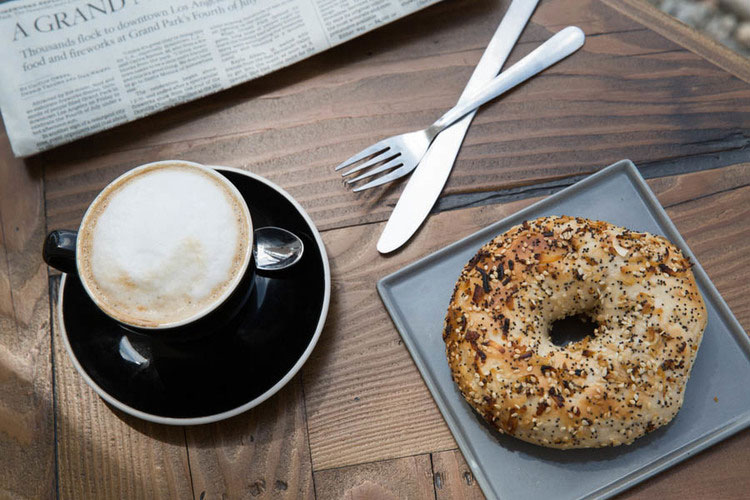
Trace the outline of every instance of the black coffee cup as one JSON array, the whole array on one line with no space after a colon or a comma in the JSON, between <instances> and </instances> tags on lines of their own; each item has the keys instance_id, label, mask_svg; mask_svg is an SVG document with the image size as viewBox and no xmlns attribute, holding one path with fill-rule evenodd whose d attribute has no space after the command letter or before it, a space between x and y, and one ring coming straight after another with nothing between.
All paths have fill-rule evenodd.
<instances>
[{"instance_id":1,"label":"black coffee cup","mask_svg":"<svg viewBox=\"0 0 750 500\"><path fill-rule=\"evenodd\" d=\"M253 291L255 268L252 256L253 240L252 218L242 196L233 184L212 169L191 162L179 161L162 161L139 166L117 178L104 189L91 204L82 220L81 229L101 222L101 211L111 200L115 191L136 177L149 174L151 170L177 168L212 177L208 182L217 182L241 208L243 213L239 220L247 224L241 226L248 240L237 247L238 253L237 269L232 269L232 279L222 283L224 290L193 313L177 320L159 321L132 320L126 315L116 310L107 302L94 292L94 278L83 276L80 256L84 251L79 240L79 232L68 230L53 230L46 238L43 249L43 257L46 263L65 273L77 275L88 295L101 311L130 331L163 339L180 341L200 337L208 332L220 330L232 321L247 302Z\"/></svg>"}]
</instances>

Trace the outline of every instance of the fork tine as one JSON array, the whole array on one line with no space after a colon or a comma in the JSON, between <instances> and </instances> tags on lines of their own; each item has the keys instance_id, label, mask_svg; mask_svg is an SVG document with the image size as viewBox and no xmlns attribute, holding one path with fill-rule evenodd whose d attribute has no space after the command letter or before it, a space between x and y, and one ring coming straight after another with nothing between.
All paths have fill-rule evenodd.
<instances>
[{"instance_id":1,"label":"fork tine","mask_svg":"<svg viewBox=\"0 0 750 500\"><path fill-rule=\"evenodd\" d=\"M402 153L392 150L387 150L380 153L376 156L342 173L342 178L347 176L363 170L372 168L383 162L389 162L400 155Z\"/></svg>"},{"instance_id":2,"label":"fork tine","mask_svg":"<svg viewBox=\"0 0 750 500\"><path fill-rule=\"evenodd\" d=\"M372 176L391 169L403 163L403 159L400 153L381 161L387 162L369 170L354 178L347 180L347 183L350 184ZM377 165L378 162L372 161L361 168ZM349 173L354 173L354 171L350 171ZM360 168L356 169L360 171Z\"/></svg>"},{"instance_id":3,"label":"fork tine","mask_svg":"<svg viewBox=\"0 0 750 500\"><path fill-rule=\"evenodd\" d=\"M380 141L354 155L337 166L335 168L336 171L351 165L368 157L376 154L379 156L383 153L389 149L389 146L382 141Z\"/></svg>"},{"instance_id":4,"label":"fork tine","mask_svg":"<svg viewBox=\"0 0 750 500\"><path fill-rule=\"evenodd\" d=\"M406 175L414 169L413 165L412 167L403 166L381 177L363 185L357 187L352 190L354 192L358 192L382 185L397 179Z\"/></svg>"}]
</instances>

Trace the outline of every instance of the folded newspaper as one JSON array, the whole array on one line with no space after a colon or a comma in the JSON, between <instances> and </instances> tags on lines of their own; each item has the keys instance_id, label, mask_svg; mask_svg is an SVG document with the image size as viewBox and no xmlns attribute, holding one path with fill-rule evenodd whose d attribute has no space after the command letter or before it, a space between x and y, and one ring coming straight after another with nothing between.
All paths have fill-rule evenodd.
<instances>
[{"instance_id":1,"label":"folded newspaper","mask_svg":"<svg viewBox=\"0 0 750 500\"><path fill-rule=\"evenodd\" d=\"M4 3L0 1L0 107L14 155L27 156L244 82L289 65L434 3L440 0L17 0Z\"/></svg>"}]
</instances>

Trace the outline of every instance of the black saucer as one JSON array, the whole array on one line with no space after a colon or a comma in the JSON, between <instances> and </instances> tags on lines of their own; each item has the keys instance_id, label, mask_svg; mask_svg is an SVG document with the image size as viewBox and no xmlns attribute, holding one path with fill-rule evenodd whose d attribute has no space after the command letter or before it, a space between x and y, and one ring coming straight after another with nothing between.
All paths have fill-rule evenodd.
<instances>
[{"instance_id":1,"label":"black saucer","mask_svg":"<svg viewBox=\"0 0 750 500\"><path fill-rule=\"evenodd\" d=\"M218 171L228 178L240 191L248 204L255 227L278 226L292 231L304 241L305 251L302 260L289 269L278 273L257 274L250 285L249 298L236 318L207 335L191 341L174 341L129 331L100 311L89 298L76 275L65 275L60 295L64 341L75 366L87 382L104 399L127 413L152 421L171 424L195 424L215 421L235 415L260 403L277 391L296 373L310 354L321 332L329 304L330 276L326 253L319 235L303 209L285 192L268 181L246 172L218 167Z\"/></svg>"}]
</instances>

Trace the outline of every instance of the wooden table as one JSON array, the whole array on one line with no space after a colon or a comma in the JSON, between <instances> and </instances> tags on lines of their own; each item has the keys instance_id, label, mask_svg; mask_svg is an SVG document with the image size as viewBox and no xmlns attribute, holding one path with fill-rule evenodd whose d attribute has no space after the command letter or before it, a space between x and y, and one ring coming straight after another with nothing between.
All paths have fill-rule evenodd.
<instances>
[{"instance_id":1,"label":"wooden table","mask_svg":"<svg viewBox=\"0 0 750 500\"><path fill-rule=\"evenodd\" d=\"M632 158L746 330L750 322L750 63L635 0L544 0L510 58L513 62L566 25L579 25L589 37L582 51L481 110L474 122L446 188L431 217L406 248L390 256L379 256L374 245L404 184L358 194L347 191L332 166L381 137L422 127L455 102L510 1L447 0L412 16L264 78L24 160L13 158L4 131L0 144L0 497L129 498L473 498L482 497L449 431L377 295L375 281L406 264L544 197L621 158ZM323 234L332 270L332 302L321 340L299 376L262 406L220 423L184 428L153 424L130 417L104 404L77 374L62 347L55 307L60 276L41 262L41 242L48 229L75 228L94 195L115 176L139 164L171 157L238 167L263 175L289 191L305 207ZM624 498L746 498L750 487L750 431L745 431L623 494Z\"/></svg>"}]
</instances>

